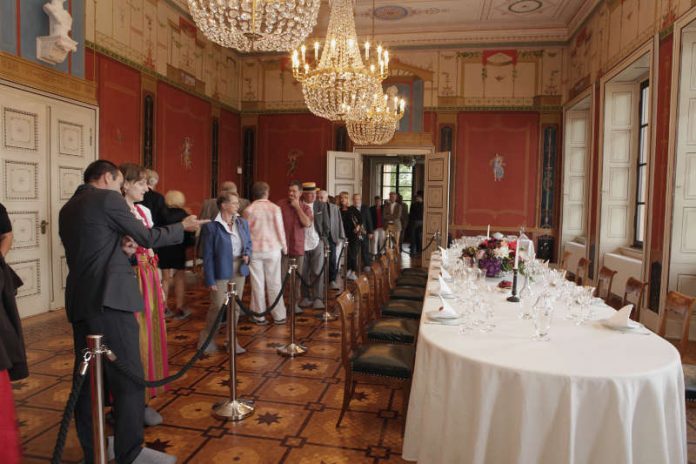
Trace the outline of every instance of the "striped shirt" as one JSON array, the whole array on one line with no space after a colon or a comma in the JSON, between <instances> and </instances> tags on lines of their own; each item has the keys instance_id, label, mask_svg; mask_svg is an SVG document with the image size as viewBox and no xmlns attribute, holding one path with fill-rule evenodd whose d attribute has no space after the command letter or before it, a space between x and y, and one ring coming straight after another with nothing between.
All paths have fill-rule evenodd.
<instances>
[{"instance_id":1,"label":"striped shirt","mask_svg":"<svg viewBox=\"0 0 696 464\"><path fill-rule=\"evenodd\" d=\"M243 215L248 220L253 252L268 252L281 250L286 251L287 247L286 239L281 211L280 207L266 199L260 199L255 201L245 209Z\"/></svg>"}]
</instances>

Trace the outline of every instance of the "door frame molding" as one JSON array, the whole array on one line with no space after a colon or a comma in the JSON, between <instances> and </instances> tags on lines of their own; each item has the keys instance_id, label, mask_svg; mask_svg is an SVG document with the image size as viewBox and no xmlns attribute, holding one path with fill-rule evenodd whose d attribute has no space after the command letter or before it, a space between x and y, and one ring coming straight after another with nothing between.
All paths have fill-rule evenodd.
<instances>
[{"instance_id":1,"label":"door frame molding","mask_svg":"<svg viewBox=\"0 0 696 464\"><path fill-rule=\"evenodd\" d=\"M696 7L692 7L689 11L676 20L673 24L673 39L670 99L669 127L666 187L665 218L664 216L665 232L663 238L662 270L661 281L660 300L659 314L661 315L665 303L669 285L669 277L671 264L672 226L674 203L673 196L675 188L677 133L677 121L681 79L680 72L682 65L681 53L682 49L682 35L685 29L696 21Z\"/></svg>"}]
</instances>

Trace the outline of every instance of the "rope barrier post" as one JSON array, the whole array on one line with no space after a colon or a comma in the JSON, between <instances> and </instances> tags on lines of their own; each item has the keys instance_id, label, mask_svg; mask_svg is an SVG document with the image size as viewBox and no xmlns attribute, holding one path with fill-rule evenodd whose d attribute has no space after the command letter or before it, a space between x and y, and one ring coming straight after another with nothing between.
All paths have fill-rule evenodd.
<instances>
[{"instance_id":1,"label":"rope barrier post","mask_svg":"<svg viewBox=\"0 0 696 464\"><path fill-rule=\"evenodd\" d=\"M86 362L91 363L90 377L91 397L92 431L94 462L98 464L107 464L107 451L105 437L105 422L104 409L103 386L103 371L102 358L103 348L102 343L103 335L87 335L87 342L88 349L92 354L91 359L84 358Z\"/></svg>"},{"instance_id":2,"label":"rope barrier post","mask_svg":"<svg viewBox=\"0 0 696 464\"><path fill-rule=\"evenodd\" d=\"M440 229L438 229L435 234L436 245L438 246L438 250L441 246L441 238L442 240Z\"/></svg>"},{"instance_id":3,"label":"rope barrier post","mask_svg":"<svg viewBox=\"0 0 696 464\"><path fill-rule=\"evenodd\" d=\"M343 256L342 263L339 263L339 266L342 266L342 271L343 291L347 288L348 264L349 246L349 240L346 238L343 243L342 254Z\"/></svg>"},{"instance_id":4,"label":"rope barrier post","mask_svg":"<svg viewBox=\"0 0 696 464\"><path fill-rule=\"evenodd\" d=\"M295 295L297 266L295 258L290 258L289 261L288 272L291 273L289 281L291 291L290 292L289 316L290 322L290 343L277 349L277 353L282 356L290 357L294 357L306 354L307 350L306 347L295 342L295 304L296 306Z\"/></svg>"},{"instance_id":5,"label":"rope barrier post","mask_svg":"<svg viewBox=\"0 0 696 464\"><path fill-rule=\"evenodd\" d=\"M237 323L235 315L235 309L237 292L235 283L231 281L227 283L227 299L226 304L227 316L229 364L229 392L230 396L228 400L218 403L213 406L213 416L219 419L228 419L234 421L240 421L253 414L255 409L253 401L237 399L236 382L236 333Z\"/></svg>"},{"instance_id":6,"label":"rope barrier post","mask_svg":"<svg viewBox=\"0 0 696 464\"><path fill-rule=\"evenodd\" d=\"M321 314L317 315L317 318L325 322L329 322L337 319L339 317L335 314L329 312L329 275L326 269L328 262L330 254L330 248L328 244L324 244L324 258L325 262L324 269L324 310Z\"/></svg>"}]
</instances>

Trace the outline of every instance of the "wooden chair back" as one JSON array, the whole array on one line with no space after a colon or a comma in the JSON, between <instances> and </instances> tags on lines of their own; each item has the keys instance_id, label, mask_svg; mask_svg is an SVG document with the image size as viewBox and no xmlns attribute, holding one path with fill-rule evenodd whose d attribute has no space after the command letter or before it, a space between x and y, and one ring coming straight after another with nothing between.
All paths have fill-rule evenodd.
<instances>
[{"instance_id":1,"label":"wooden chair back","mask_svg":"<svg viewBox=\"0 0 696 464\"><path fill-rule=\"evenodd\" d=\"M568 261L570 257L573 254L569 251L564 251L560 262L560 268L566 270L567 272L568 268Z\"/></svg>"},{"instance_id":2,"label":"wooden chair back","mask_svg":"<svg viewBox=\"0 0 696 464\"><path fill-rule=\"evenodd\" d=\"M611 269L603 265L598 274L598 278L597 291L596 295L604 300L608 304L610 299L612 286L614 277L616 275L617 271Z\"/></svg>"},{"instance_id":3,"label":"wooden chair back","mask_svg":"<svg viewBox=\"0 0 696 464\"><path fill-rule=\"evenodd\" d=\"M578 264L575 275L576 277L576 283L579 285L585 285L585 281L588 276L589 264L589 260L583 256L578 262Z\"/></svg>"},{"instance_id":4,"label":"wooden chair back","mask_svg":"<svg viewBox=\"0 0 696 464\"><path fill-rule=\"evenodd\" d=\"M343 366L347 373L350 369L350 360L352 351L355 343L358 324L354 298L353 294L346 290L339 295L336 300L336 306L338 307L341 324L341 357Z\"/></svg>"},{"instance_id":5,"label":"wooden chair back","mask_svg":"<svg viewBox=\"0 0 696 464\"><path fill-rule=\"evenodd\" d=\"M669 291L664 310L661 316L658 335L665 337L667 320L673 315L682 325L681 336L678 347L679 352L683 357L686 352L688 347L690 321L696 299L696 297L692 297L675 291Z\"/></svg>"},{"instance_id":6,"label":"wooden chair back","mask_svg":"<svg viewBox=\"0 0 696 464\"><path fill-rule=\"evenodd\" d=\"M356 291L354 297L357 310L357 321L358 325L357 338L353 343L362 342L366 341L365 334L366 328L372 318L372 311L370 305L370 299L369 282L367 277L363 272L356 281Z\"/></svg>"},{"instance_id":7,"label":"wooden chair back","mask_svg":"<svg viewBox=\"0 0 696 464\"><path fill-rule=\"evenodd\" d=\"M622 307L630 304L634 304L634 309L631 314L631 318L637 321L640 321L640 311L643 301L644 293L648 283L640 281L632 277L629 277L626 283L625 290L622 302Z\"/></svg>"},{"instance_id":8,"label":"wooden chair back","mask_svg":"<svg viewBox=\"0 0 696 464\"><path fill-rule=\"evenodd\" d=\"M371 266L374 277L375 290L374 299L376 306L381 306L386 303L386 294L384 282L384 273L383 268L380 261L375 260Z\"/></svg>"}]
</instances>

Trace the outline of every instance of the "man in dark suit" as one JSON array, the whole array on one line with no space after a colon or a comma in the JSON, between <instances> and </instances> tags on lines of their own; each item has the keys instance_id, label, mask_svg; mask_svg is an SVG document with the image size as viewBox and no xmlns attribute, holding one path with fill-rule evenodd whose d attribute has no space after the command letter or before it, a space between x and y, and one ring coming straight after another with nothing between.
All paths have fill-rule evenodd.
<instances>
[{"instance_id":1,"label":"man in dark suit","mask_svg":"<svg viewBox=\"0 0 696 464\"><path fill-rule=\"evenodd\" d=\"M363 269L364 269L370 266L372 262L371 255L369 249L370 240L373 238L374 226L371 217L370 211L368 206L362 204L361 194L355 193L353 196L353 207L357 209L360 212L365 234L361 242L361 248Z\"/></svg>"},{"instance_id":2,"label":"man in dark suit","mask_svg":"<svg viewBox=\"0 0 696 464\"><path fill-rule=\"evenodd\" d=\"M334 290L341 289L336 281L338 276L338 261L337 246L346 240L345 232L340 211L337 205L333 202L331 202L327 190L320 190L318 194L318 200L327 205L329 216L330 232L328 235L330 250L330 280L329 287Z\"/></svg>"},{"instance_id":3,"label":"man in dark suit","mask_svg":"<svg viewBox=\"0 0 696 464\"><path fill-rule=\"evenodd\" d=\"M77 370L88 334L103 334L104 342L133 373L142 377L143 373L139 349L139 327L133 313L144 310L144 301L139 289L138 281L128 259L138 245L148 248L182 243L184 231L195 231L201 223L194 216L190 216L180 223L148 230L133 214L120 193L123 177L115 164L105 160L99 160L89 164L84 173L84 182L59 212L59 233L65 249L68 270L65 298L67 317L72 324ZM120 463L175 462L175 458L150 449L142 448L144 433L144 389L118 372L108 361L105 365L105 376L113 401L116 461ZM90 389L87 382L81 390L75 412L78 435L87 463L93 462L92 425L90 406Z\"/></svg>"}]
</instances>

